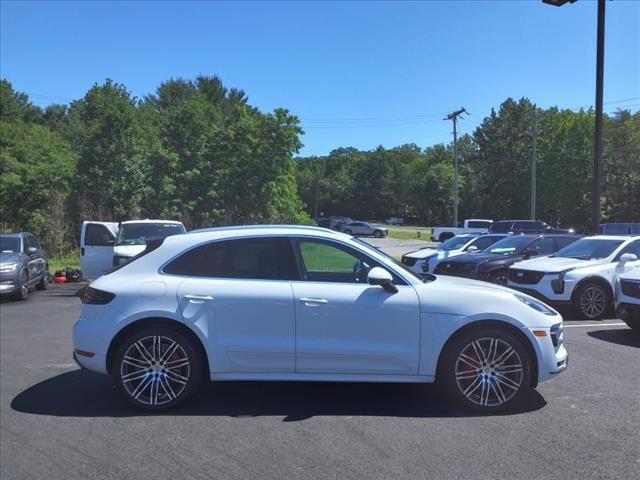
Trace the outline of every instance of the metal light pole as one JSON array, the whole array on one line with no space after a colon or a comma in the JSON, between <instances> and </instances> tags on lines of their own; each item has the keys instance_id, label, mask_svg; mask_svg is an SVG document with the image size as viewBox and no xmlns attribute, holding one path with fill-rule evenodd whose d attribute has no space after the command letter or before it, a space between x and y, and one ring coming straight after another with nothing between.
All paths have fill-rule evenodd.
<instances>
[{"instance_id":1,"label":"metal light pole","mask_svg":"<svg viewBox=\"0 0 640 480\"><path fill-rule=\"evenodd\" d=\"M597 41L596 74L595 125L594 142L593 177L592 200L592 207L591 224L593 233L598 233L598 229L601 217L601 183L602 161L603 146L602 141L603 105L603 89L604 55L605 15L605 0L598 0L597 21ZM559 7L567 3L573 3L577 0L542 0L544 3Z\"/></svg>"}]
</instances>

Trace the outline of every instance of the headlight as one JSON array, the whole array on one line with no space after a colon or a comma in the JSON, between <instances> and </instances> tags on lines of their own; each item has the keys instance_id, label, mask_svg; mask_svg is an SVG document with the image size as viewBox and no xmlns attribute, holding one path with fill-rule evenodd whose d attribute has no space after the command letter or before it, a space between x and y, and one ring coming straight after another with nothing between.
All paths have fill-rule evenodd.
<instances>
[{"instance_id":1,"label":"headlight","mask_svg":"<svg viewBox=\"0 0 640 480\"><path fill-rule=\"evenodd\" d=\"M0 272L4 273L11 272L16 270L20 264L18 263L1 263L0 266Z\"/></svg>"},{"instance_id":2,"label":"headlight","mask_svg":"<svg viewBox=\"0 0 640 480\"><path fill-rule=\"evenodd\" d=\"M513 294L516 298L530 307L535 310L545 315L554 316L556 315L556 312L551 309L542 302L532 298L517 294Z\"/></svg>"}]
</instances>

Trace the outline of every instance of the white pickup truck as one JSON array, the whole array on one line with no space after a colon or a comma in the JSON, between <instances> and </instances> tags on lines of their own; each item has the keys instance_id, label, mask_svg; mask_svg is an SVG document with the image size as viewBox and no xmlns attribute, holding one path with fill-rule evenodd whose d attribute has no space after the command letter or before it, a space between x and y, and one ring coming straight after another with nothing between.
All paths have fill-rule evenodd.
<instances>
[{"instance_id":1,"label":"white pickup truck","mask_svg":"<svg viewBox=\"0 0 640 480\"><path fill-rule=\"evenodd\" d=\"M493 221L488 219L468 219L464 221L463 227L432 227L431 232L431 240L435 242L442 242L457 235L465 233L483 233L488 232L488 230Z\"/></svg>"},{"instance_id":2,"label":"white pickup truck","mask_svg":"<svg viewBox=\"0 0 640 480\"><path fill-rule=\"evenodd\" d=\"M187 232L184 226L180 221L164 220L152 220L146 219L127 221L119 223L91 221L84 221L81 230L80 247L80 257L82 274L85 279L96 279L114 267L124 263L145 249L147 240L165 238L169 236Z\"/></svg>"}]
</instances>

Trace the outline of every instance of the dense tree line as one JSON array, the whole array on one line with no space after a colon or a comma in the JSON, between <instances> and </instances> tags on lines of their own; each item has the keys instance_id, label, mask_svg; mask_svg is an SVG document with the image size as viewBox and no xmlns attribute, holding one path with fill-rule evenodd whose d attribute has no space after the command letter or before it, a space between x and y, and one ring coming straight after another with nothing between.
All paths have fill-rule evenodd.
<instances>
[{"instance_id":1,"label":"dense tree line","mask_svg":"<svg viewBox=\"0 0 640 480\"><path fill-rule=\"evenodd\" d=\"M496 219L529 218L532 144L531 134L537 116L537 217L552 224L575 227L581 231L590 230L591 182L594 115L593 110L538 109L527 99L508 99L488 115L471 135L464 135L458 142L460 203L459 218L475 217ZM311 214L342 215L365 219L381 219L398 215L424 225L450 224L452 220L453 188L453 145L438 145L422 149L413 144L390 149L378 148L369 152L350 148L338 148L325 157L298 158L298 185L301 196ZM619 111L605 117L602 209L603 221L640 221L640 112Z\"/></svg>"},{"instance_id":2,"label":"dense tree line","mask_svg":"<svg viewBox=\"0 0 640 480\"><path fill-rule=\"evenodd\" d=\"M0 218L2 229L29 230L42 237L50 251L57 254L76 243L80 224L85 219L115 221L137 218L173 218L182 220L188 228L245 223L310 222L297 192L293 155L301 146L301 129L297 118L281 108L266 114L251 106L244 91L226 88L218 77L199 77L194 81L178 79L162 83L155 93L137 101L125 87L110 80L93 86L83 98L66 105L52 105L43 110L31 104L27 96L14 90L8 81L2 80L0 86Z\"/></svg>"},{"instance_id":3,"label":"dense tree line","mask_svg":"<svg viewBox=\"0 0 640 480\"><path fill-rule=\"evenodd\" d=\"M201 77L191 80L176 79L160 84L155 93L137 100L126 87L108 80L91 88L84 97L67 105L35 106L6 80L0 80L0 221L2 230L30 230L44 239L46 247L54 254L76 246L80 223L86 219L113 221L135 218L173 218L182 220L188 228L247 223L308 223L313 215L348 215L355 218L380 220L397 214L422 225L448 224L452 217L453 154L451 143L421 148L414 144L368 151L340 147L324 157L293 158L301 147L302 129L297 118L281 108L267 114L250 105L244 91L226 88L217 77ZM590 110L537 109L530 101L508 99L496 110L492 110L473 133L458 140L460 200L459 218L474 217L498 218L528 218L531 157L531 132L534 116L538 118L538 217L551 223L588 230L590 203L594 113ZM603 170L603 219L611 221L640 221L640 112L619 111L605 118L605 162Z\"/></svg>"}]
</instances>

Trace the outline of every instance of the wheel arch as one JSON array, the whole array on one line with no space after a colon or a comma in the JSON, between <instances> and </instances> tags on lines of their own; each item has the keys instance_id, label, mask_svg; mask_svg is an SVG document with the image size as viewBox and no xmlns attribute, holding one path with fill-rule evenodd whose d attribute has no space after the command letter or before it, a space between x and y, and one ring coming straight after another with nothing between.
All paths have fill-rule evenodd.
<instances>
[{"instance_id":1,"label":"wheel arch","mask_svg":"<svg viewBox=\"0 0 640 480\"><path fill-rule=\"evenodd\" d=\"M196 349L199 353L203 362L203 370L207 380L210 380L210 371L208 355L204 346L201 340L195 332L183 323L164 317L149 317L137 320L127 325L118 332L112 340L109 346L106 357L106 368L108 373L111 374L113 361L118 348L127 336L145 328L156 327L168 328L176 331L184 335L192 341Z\"/></svg>"},{"instance_id":2,"label":"wheel arch","mask_svg":"<svg viewBox=\"0 0 640 480\"><path fill-rule=\"evenodd\" d=\"M475 320L462 326L453 332L445 342L438 356L435 381L437 382L443 367L443 359L447 350L453 343L456 339L470 331L479 330L484 330L488 328L496 328L508 332L512 334L521 341L529 356L531 368L531 387L534 388L538 385L539 367L539 359L535 348L531 340L521 329L514 325L505 321L488 319L486 320Z\"/></svg>"},{"instance_id":3,"label":"wheel arch","mask_svg":"<svg viewBox=\"0 0 640 480\"><path fill-rule=\"evenodd\" d=\"M598 275L590 275L580 280L576 285L573 290L571 298L573 303L576 299L577 294L584 285L588 283L595 283L601 285L607 292L609 296L609 300L613 303L614 295L613 288L608 280Z\"/></svg>"}]
</instances>

